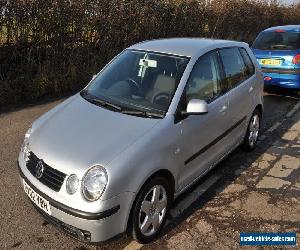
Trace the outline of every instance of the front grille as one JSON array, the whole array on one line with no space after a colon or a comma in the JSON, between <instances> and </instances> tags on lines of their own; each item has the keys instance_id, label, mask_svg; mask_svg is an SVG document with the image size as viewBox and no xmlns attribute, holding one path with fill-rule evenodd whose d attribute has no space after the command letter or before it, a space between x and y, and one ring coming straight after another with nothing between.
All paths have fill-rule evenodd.
<instances>
[{"instance_id":1,"label":"front grille","mask_svg":"<svg viewBox=\"0 0 300 250\"><path fill-rule=\"evenodd\" d=\"M42 183L53 190L57 192L60 190L66 176L67 175L63 173L55 169L54 169L48 165L40 159L32 152L30 152L29 159L26 164L27 168L33 176L34 176ZM36 177L37 173L37 165L40 160L43 163L44 169L42 176L39 178Z\"/></svg>"}]
</instances>

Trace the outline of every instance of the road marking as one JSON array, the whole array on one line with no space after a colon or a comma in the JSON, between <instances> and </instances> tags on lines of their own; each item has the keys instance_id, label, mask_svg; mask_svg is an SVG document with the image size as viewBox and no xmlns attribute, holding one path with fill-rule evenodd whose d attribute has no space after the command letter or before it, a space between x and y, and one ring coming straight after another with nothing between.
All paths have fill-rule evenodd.
<instances>
[{"instance_id":1,"label":"road marking","mask_svg":"<svg viewBox=\"0 0 300 250\"><path fill-rule=\"evenodd\" d=\"M272 132L278 128L281 124L280 122L276 122L272 127L267 130L267 132Z\"/></svg>"},{"instance_id":2,"label":"road marking","mask_svg":"<svg viewBox=\"0 0 300 250\"><path fill-rule=\"evenodd\" d=\"M300 101L298 101L298 102L293 108L286 116L287 117L291 117L297 110L298 109L300 108Z\"/></svg>"},{"instance_id":3,"label":"road marking","mask_svg":"<svg viewBox=\"0 0 300 250\"><path fill-rule=\"evenodd\" d=\"M300 108L300 101L298 101L294 107L286 114L286 117L289 118ZM282 123L283 122L277 122L265 132L269 133L272 132L278 128ZM266 139L264 138L262 139L260 140L262 140Z\"/></svg>"}]
</instances>

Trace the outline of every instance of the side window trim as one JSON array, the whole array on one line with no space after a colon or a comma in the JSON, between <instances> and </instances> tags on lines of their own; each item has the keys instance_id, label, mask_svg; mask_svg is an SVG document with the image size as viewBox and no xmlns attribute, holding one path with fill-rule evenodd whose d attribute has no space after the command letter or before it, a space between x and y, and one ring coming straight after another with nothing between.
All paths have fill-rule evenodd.
<instances>
[{"instance_id":1,"label":"side window trim","mask_svg":"<svg viewBox=\"0 0 300 250\"><path fill-rule=\"evenodd\" d=\"M217 51L218 62L220 70L220 74L221 80L220 78L221 84L221 92L220 96L221 96L227 92L228 91L226 79L225 71L223 62L221 58L220 51L223 48L219 48L215 50Z\"/></svg>"}]
</instances>

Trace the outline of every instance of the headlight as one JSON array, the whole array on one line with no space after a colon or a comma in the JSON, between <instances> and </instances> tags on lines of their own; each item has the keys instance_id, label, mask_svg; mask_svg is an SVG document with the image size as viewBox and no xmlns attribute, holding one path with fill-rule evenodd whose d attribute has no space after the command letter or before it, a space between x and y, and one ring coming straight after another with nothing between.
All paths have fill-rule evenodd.
<instances>
[{"instance_id":1,"label":"headlight","mask_svg":"<svg viewBox=\"0 0 300 250\"><path fill-rule=\"evenodd\" d=\"M95 201L99 199L103 193L107 184L108 180L107 174L105 168L104 168L100 166L96 166L88 170L83 179L83 182L82 189L84 197L89 201Z\"/></svg>"},{"instance_id":2,"label":"headlight","mask_svg":"<svg viewBox=\"0 0 300 250\"><path fill-rule=\"evenodd\" d=\"M69 194L73 194L77 191L79 183L79 181L78 177L74 174L73 174L69 176L66 183L66 189Z\"/></svg>"},{"instance_id":3,"label":"headlight","mask_svg":"<svg viewBox=\"0 0 300 250\"><path fill-rule=\"evenodd\" d=\"M23 157L25 161L28 161L30 153L29 138L31 134L31 129L32 131L31 126L27 131L25 135L24 141L22 145L21 150L23 153Z\"/></svg>"}]
</instances>

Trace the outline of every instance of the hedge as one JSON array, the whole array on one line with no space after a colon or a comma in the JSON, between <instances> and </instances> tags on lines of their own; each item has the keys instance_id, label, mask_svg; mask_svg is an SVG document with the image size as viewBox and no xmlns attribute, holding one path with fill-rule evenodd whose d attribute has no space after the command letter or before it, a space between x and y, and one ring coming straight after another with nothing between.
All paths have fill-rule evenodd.
<instances>
[{"instance_id":1,"label":"hedge","mask_svg":"<svg viewBox=\"0 0 300 250\"><path fill-rule=\"evenodd\" d=\"M102 0L0 0L0 108L10 105L16 105L35 102L52 96L59 96L75 92L87 84L92 75L97 72L115 55L123 49L136 42L157 38L174 37L206 37L239 40L251 43L260 31L270 26L300 23L300 4L289 6L280 5L277 1L249 0L115 0L108 1Z\"/></svg>"}]
</instances>

